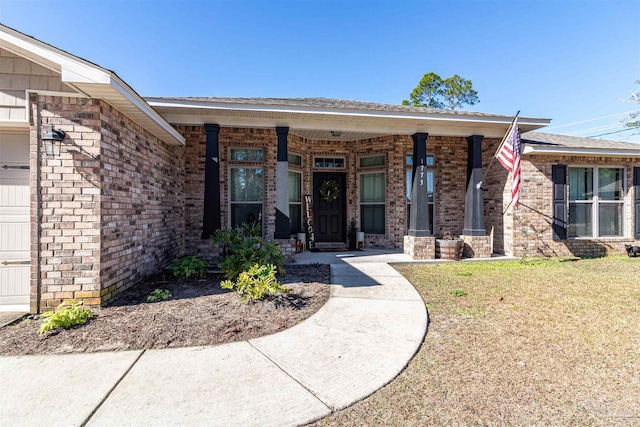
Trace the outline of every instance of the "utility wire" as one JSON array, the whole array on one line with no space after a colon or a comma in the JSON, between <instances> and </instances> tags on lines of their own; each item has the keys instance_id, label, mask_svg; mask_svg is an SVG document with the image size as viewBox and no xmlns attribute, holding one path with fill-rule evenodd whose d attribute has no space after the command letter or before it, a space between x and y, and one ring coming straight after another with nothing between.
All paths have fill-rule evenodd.
<instances>
[{"instance_id":1,"label":"utility wire","mask_svg":"<svg viewBox=\"0 0 640 427\"><path fill-rule=\"evenodd\" d=\"M618 116L631 113L636 112L635 110L632 111L624 112L605 116L594 118L576 122L565 124L563 125L553 126L545 128L545 131L575 125L599 120Z\"/></svg>"},{"instance_id":2,"label":"utility wire","mask_svg":"<svg viewBox=\"0 0 640 427\"><path fill-rule=\"evenodd\" d=\"M597 135L593 135L588 137L596 137L608 135L614 134L627 131L636 130L639 128L626 128L628 129L624 129L612 132L604 133Z\"/></svg>"}]
</instances>

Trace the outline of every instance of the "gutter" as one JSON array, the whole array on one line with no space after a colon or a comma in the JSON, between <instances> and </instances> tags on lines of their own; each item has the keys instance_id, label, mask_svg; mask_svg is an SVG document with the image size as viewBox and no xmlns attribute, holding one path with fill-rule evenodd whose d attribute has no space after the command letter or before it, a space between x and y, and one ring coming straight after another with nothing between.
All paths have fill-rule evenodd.
<instances>
[{"instance_id":1,"label":"gutter","mask_svg":"<svg viewBox=\"0 0 640 427\"><path fill-rule=\"evenodd\" d=\"M575 156L584 155L595 156L618 157L640 157L640 149L609 149L587 148L557 147L535 147L530 145L526 145L523 150L523 154L535 154L550 155L559 154Z\"/></svg>"},{"instance_id":2,"label":"gutter","mask_svg":"<svg viewBox=\"0 0 640 427\"><path fill-rule=\"evenodd\" d=\"M198 102L179 100L172 101L160 98L149 97L144 99L154 108L176 108L227 111L258 112L289 114L328 115L358 117L400 119L431 121L482 123L504 125L511 125L513 117L500 117L488 115L476 116L472 115L438 114L428 115L428 113L387 111L327 108L302 106L298 107L251 104L218 103ZM549 125L551 119L521 118L519 124L538 128Z\"/></svg>"}]
</instances>

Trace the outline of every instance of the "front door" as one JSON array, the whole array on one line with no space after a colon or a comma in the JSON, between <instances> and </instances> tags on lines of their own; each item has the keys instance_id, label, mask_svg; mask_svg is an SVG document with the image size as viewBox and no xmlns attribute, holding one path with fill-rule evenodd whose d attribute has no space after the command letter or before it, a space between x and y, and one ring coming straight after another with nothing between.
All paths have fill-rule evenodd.
<instances>
[{"instance_id":1,"label":"front door","mask_svg":"<svg viewBox=\"0 0 640 427\"><path fill-rule=\"evenodd\" d=\"M346 242L346 173L342 172L314 172L313 177L313 200L314 222L314 233L315 241L320 242Z\"/></svg>"},{"instance_id":2,"label":"front door","mask_svg":"<svg viewBox=\"0 0 640 427\"><path fill-rule=\"evenodd\" d=\"M0 311L29 310L30 248L30 222L29 141L28 136L0 134Z\"/></svg>"}]
</instances>

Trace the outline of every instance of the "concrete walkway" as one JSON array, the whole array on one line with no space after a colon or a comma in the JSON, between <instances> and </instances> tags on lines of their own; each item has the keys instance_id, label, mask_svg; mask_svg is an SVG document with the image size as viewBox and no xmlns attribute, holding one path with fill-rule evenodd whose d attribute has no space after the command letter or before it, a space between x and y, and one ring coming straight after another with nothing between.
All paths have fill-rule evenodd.
<instances>
[{"instance_id":1,"label":"concrete walkway","mask_svg":"<svg viewBox=\"0 0 640 427\"><path fill-rule=\"evenodd\" d=\"M427 316L424 302L410 283L389 266L387 262L408 262L409 258L400 253L368 249L362 252L306 253L297 255L297 263L330 263L332 267L332 291L330 300L313 316L292 328L270 336L220 346L85 354L9 357L0 357L0 425L23 426L102 426L125 425L281 426L305 424L348 406L379 389L401 372L419 348L426 332Z\"/></svg>"}]
</instances>

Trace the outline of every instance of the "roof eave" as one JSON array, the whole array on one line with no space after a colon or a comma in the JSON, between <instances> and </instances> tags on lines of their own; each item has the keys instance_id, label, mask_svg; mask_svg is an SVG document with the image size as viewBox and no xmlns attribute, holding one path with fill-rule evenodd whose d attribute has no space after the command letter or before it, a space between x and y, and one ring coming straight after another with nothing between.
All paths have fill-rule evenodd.
<instances>
[{"instance_id":1,"label":"roof eave","mask_svg":"<svg viewBox=\"0 0 640 427\"><path fill-rule=\"evenodd\" d=\"M611 149L589 148L559 147L537 147L530 145L524 145L523 154L561 155L578 156L582 155L591 156L618 157L640 157L640 149L636 150L626 149Z\"/></svg>"},{"instance_id":2,"label":"roof eave","mask_svg":"<svg viewBox=\"0 0 640 427\"><path fill-rule=\"evenodd\" d=\"M63 82L68 84L89 97L103 99L110 104L117 103L123 113L147 129L152 134L170 145L184 145L185 141L184 137L176 130L141 97L114 73L81 58L77 57L6 26L0 25L0 46L18 55L27 57L28 59L59 73ZM123 104L122 99L128 101Z\"/></svg>"},{"instance_id":3,"label":"roof eave","mask_svg":"<svg viewBox=\"0 0 640 427\"><path fill-rule=\"evenodd\" d=\"M255 114L257 118L260 114L271 113L285 116L295 114L302 114L310 117L333 116L337 118L352 117L372 119L400 120L420 122L428 126L430 122L466 124L470 125L479 124L487 126L499 126L503 133L514 118L506 116L497 116L485 115L481 116L460 114L408 112L355 109L349 109L275 105L221 103L180 100L169 100L161 98L146 97L145 99L150 105L159 110L174 109L184 110L184 114L191 112L198 114L205 112L215 115L216 112L224 112L228 114L235 111L242 114L241 120L238 121L239 125L246 126L247 114ZM519 118L520 127L529 131L548 126L550 119L530 118Z\"/></svg>"}]
</instances>

